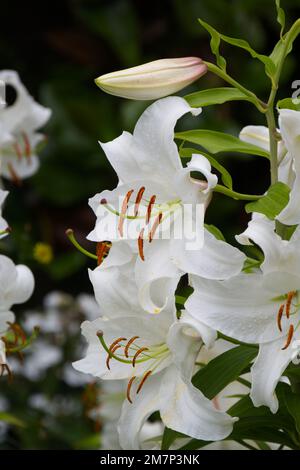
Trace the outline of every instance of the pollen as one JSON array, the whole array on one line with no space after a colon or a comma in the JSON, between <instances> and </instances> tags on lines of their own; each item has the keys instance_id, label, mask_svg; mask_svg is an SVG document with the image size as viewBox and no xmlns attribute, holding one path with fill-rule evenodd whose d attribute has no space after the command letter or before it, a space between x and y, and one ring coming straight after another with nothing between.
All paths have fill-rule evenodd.
<instances>
[{"instance_id":1,"label":"pollen","mask_svg":"<svg viewBox=\"0 0 300 470\"><path fill-rule=\"evenodd\" d=\"M142 199L145 189L145 187L141 187L138 192L135 202L134 211L134 216L136 217L138 214L140 203Z\"/></svg>"},{"instance_id":2,"label":"pollen","mask_svg":"<svg viewBox=\"0 0 300 470\"><path fill-rule=\"evenodd\" d=\"M277 318L277 325L280 332L282 332L282 327L281 322L285 306L286 305L282 304L279 309L278 311Z\"/></svg>"},{"instance_id":3,"label":"pollen","mask_svg":"<svg viewBox=\"0 0 300 470\"><path fill-rule=\"evenodd\" d=\"M133 189L129 191L128 191L123 201L121 211L118 227L118 231L119 231L121 237L123 237L123 232L124 218L126 214L128 208L128 204L131 196L134 190Z\"/></svg>"},{"instance_id":4,"label":"pollen","mask_svg":"<svg viewBox=\"0 0 300 470\"><path fill-rule=\"evenodd\" d=\"M154 195L152 196L151 197L148 205L146 219L146 224L148 224L150 220L153 206L154 205L156 200L156 196Z\"/></svg>"},{"instance_id":5,"label":"pollen","mask_svg":"<svg viewBox=\"0 0 300 470\"><path fill-rule=\"evenodd\" d=\"M290 325L288 333L286 342L283 348L282 349L282 350L286 350L289 346L291 343L294 333L294 326L292 325Z\"/></svg>"},{"instance_id":6,"label":"pollen","mask_svg":"<svg viewBox=\"0 0 300 470\"><path fill-rule=\"evenodd\" d=\"M292 291L287 294L286 308L286 317L289 318L290 316L290 310L292 302L293 297L296 295L296 291Z\"/></svg>"},{"instance_id":7,"label":"pollen","mask_svg":"<svg viewBox=\"0 0 300 470\"><path fill-rule=\"evenodd\" d=\"M144 233L144 228L142 228L139 235L138 240L138 245L139 255L143 262L145 260L144 253L144 241L143 237Z\"/></svg>"},{"instance_id":8,"label":"pollen","mask_svg":"<svg viewBox=\"0 0 300 470\"><path fill-rule=\"evenodd\" d=\"M132 401L130 395L132 385L134 380L135 380L136 376L135 376L131 377L131 378L128 383L126 395L127 396L127 400L132 404Z\"/></svg>"}]
</instances>

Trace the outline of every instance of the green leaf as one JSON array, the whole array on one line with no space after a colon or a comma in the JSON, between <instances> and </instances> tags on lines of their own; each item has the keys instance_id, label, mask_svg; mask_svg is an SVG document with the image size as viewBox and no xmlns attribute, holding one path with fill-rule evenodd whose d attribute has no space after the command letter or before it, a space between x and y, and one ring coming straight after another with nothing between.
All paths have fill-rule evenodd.
<instances>
[{"instance_id":1,"label":"green leaf","mask_svg":"<svg viewBox=\"0 0 300 470\"><path fill-rule=\"evenodd\" d=\"M198 130L192 130L176 133L175 138L200 145L209 152L215 154L221 152L236 152L256 155L269 158L268 152L254 145L244 142L236 137L221 132L202 129Z\"/></svg>"},{"instance_id":2,"label":"green leaf","mask_svg":"<svg viewBox=\"0 0 300 470\"><path fill-rule=\"evenodd\" d=\"M25 423L18 418L9 413L4 412L0 412L0 421L6 422L7 424L16 426L21 427L25 427Z\"/></svg>"},{"instance_id":3,"label":"green leaf","mask_svg":"<svg viewBox=\"0 0 300 470\"><path fill-rule=\"evenodd\" d=\"M269 219L274 220L277 215L281 212L288 203L289 199L290 188L286 184L279 182L271 186L265 195L257 201L249 203L245 206L246 213L257 212L266 215Z\"/></svg>"},{"instance_id":4,"label":"green leaf","mask_svg":"<svg viewBox=\"0 0 300 470\"><path fill-rule=\"evenodd\" d=\"M285 402L287 409L294 421L299 437L300 435L300 403L299 394L293 393L293 392L289 386L285 386L287 387L284 387L284 396Z\"/></svg>"},{"instance_id":5,"label":"green leaf","mask_svg":"<svg viewBox=\"0 0 300 470\"><path fill-rule=\"evenodd\" d=\"M251 98L238 89L233 87L220 87L218 88L213 88L193 93L185 96L185 100L193 107L200 107L212 105L217 104L222 104L226 102L231 101L242 100L251 101Z\"/></svg>"},{"instance_id":6,"label":"green leaf","mask_svg":"<svg viewBox=\"0 0 300 470\"><path fill-rule=\"evenodd\" d=\"M208 31L211 37L210 45L212 51L216 57L217 64L221 69L225 71L226 69L226 62L225 58L221 55L219 50L220 46L221 36L214 28L207 23L200 19L198 19L198 20L203 27Z\"/></svg>"},{"instance_id":7,"label":"green leaf","mask_svg":"<svg viewBox=\"0 0 300 470\"><path fill-rule=\"evenodd\" d=\"M275 0L276 4L277 14L277 20L281 27L281 31L280 33L281 37L282 37L285 26L285 13L283 9L281 8L280 4L280 0Z\"/></svg>"},{"instance_id":8,"label":"green leaf","mask_svg":"<svg viewBox=\"0 0 300 470\"><path fill-rule=\"evenodd\" d=\"M201 152L201 155L205 156L209 161L212 167L216 169L221 175L222 180L225 186L228 188L232 189L232 178L230 174L223 165L222 165L214 158L210 155L204 152ZM182 158L191 158L193 154L200 154L199 150L191 148L181 148L179 151L181 159Z\"/></svg>"},{"instance_id":9,"label":"green leaf","mask_svg":"<svg viewBox=\"0 0 300 470\"><path fill-rule=\"evenodd\" d=\"M194 375L192 381L195 387L201 390L204 395L210 399L214 398L219 393L230 383L237 379L248 365L250 364L257 354L257 348L253 346L242 345L225 352L211 361Z\"/></svg>"},{"instance_id":10,"label":"green leaf","mask_svg":"<svg viewBox=\"0 0 300 470\"><path fill-rule=\"evenodd\" d=\"M289 109L293 110L300 111L300 99L298 98L295 99L291 98L284 98L286 99L279 100L277 103L277 107L280 109Z\"/></svg>"},{"instance_id":11,"label":"green leaf","mask_svg":"<svg viewBox=\"0 0 300 470\"><path fill-rule=\"evenodd\" d=\"M220 230L215 226L211 224L205 224L205 228L213 235L214 235L217 240L219 240L226 241L224 236Z\"/></svg>"}]
</instances>

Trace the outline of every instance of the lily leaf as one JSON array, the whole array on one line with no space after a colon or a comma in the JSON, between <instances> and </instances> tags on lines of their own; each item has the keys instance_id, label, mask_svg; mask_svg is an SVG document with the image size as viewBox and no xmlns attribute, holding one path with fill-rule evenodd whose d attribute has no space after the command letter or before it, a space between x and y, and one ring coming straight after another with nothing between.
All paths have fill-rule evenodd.
<instances>
[{"instance_id":1,"label":"lily leaf","mask_svg":"<svg viewBox=\"0 0 300 470\"><path fill-rule=\"evenodd\" d=\"M180 132L175 134L175 138L196 144L198 144L209 152L215 154L222 152L234 152L257 155L262 157L269 158L268 152L254 145L244 142L236 137L221 132L202 129L199 130L192 130Z\"/></svg>"},{"instance_id":2,"label":"lily leaf","mask_svg":"<svg viewBox=\"0 0 300 470\"><path fill-rule=\"evenodd\" d=\"M4 412L0 412L0 421L6 422L7 424L20 427L25 427L25 426L24 422L20 420L20 419L9 413Z\"/></svg>"},{"instance_id":3,"label":"lily leaf","mask_svg":"<svg viewBox=\"0 0 300 470\"><path fill-rule=\"evenodd\" d=\"M277 20L281 27L281 30L280 35L282 36L285 26L285 13L283 9L281 8L280 4L280 0L275 0L276 4L277 14Z\"/></svg>"},{"instance_id":4,"label":"lily leaf","mask_svg":"<svg viewBox=\"0 0 300 470\"><path fill-rule=\"evenodd\" d=\"M277 103L277 107L280 109L289 109L297 111L300 111L300 99L298 98L295 99L291 98L284 98L286 99L279 100Z\"/></svg>"},{"instance_id":5,"label":"lily leaf","mask_svg":"<svg viewBox=\"0 0 300 470\"><path fill-rule=\"evenodd\" d=\"M233 101L242 100L251 101L251 98L238 89L233 87L221 87L217 88L213 88L192 93L184 97L187 102L193 107L200 107L217 104L222 104L229 101Z\"/></svg>"},{"instance_id":6,"label":"lily leaf","mask_svg":"<svg viewBox=\"0 0 300 470\"><path fill-rule=\"evenodd\" d=\"M221 39L221 35L213 27L204 21L200 19L199 20L200 24L208 31L211 37L211 41L210 43L211 49L214 54L216 57L217 64L221 69L225 71L226 69L226 62L225 58L221 55L219 50L220 46Z\"/></svg>"},{"instance_id":7,"label":"lily leaf","mask_svg":"<svg viewBox=\"0 0 300 470\"><path fill-rule=\"evenodd\" d=\"M289 199L290 188L286 184L279 182L271 186L265 195L260 198L259 200L246 204L245 209L247 213L256 212L266 215L269 219L274 220L277 215L281 212L288 203Z\"/></svg>"}]
</instances>

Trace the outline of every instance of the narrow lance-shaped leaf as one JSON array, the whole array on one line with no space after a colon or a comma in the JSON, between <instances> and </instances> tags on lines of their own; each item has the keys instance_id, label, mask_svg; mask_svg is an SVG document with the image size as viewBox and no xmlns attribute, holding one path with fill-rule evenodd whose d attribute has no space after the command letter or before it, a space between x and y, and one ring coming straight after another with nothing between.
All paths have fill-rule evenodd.
<instances>
[{"instance_id":1,"label":"narrow lance-shaped leaf","mask_svg":"<svg viewBox=\"0 0 300 470\"><path fill-rule=\"evenodd\" d=\"M281 3L280 0L276 0L277 18L277 20L281 27L281 31L280 33L281 37L282 37L285 26L285 13L280 4Z\"/></svg>"},{"instance_id":2,"label":"narrow lance-shaped leaf","mask_svg":"<svg viewBox=\"0 0 300 470\"><path fill-rule=\"evenodd\" d=\"M220 132L202 129L198 130L193 130L176 133L175 136L178 139L193 143L199 145L209 152L215 154L222 152L235 152L256 155L269 158L269 153L266 151L254 145L245 142L234 136Z\"/></svg>"},{"instance_id":3,"label":"narrow lance-shaped leaf","mask_svg":"<svg viewBox=\"0 0 300 470\"><path fill-rule=\"evenodd\" d=\"M226 69L226 62L225 58L221 55L219 50L220 46L221 35L210 25L204 21L200 19L199 20L200 24L208 31L211 36L211 40L210 44L212 52L213 52L216 57L217 64L221 69L225 71Z\"/></svg>"},{"instance_id":4,"label":"narrow lance-shaped leaf","mask_svg":"<svg viewBox=\"0 0 300 470\"><path fill-rule=\"evenodd\" d=\"M281 212L288 203L289 199L290 188L285 184L281 182L278 182L272 185L264 196L258 200L247 204L245 207L246 213L257 212L266 215L269 219L274 220L277 215Z\"/></svg>"},{"instance_id":5,"label":"narrow lance-shaped leaf","mask_svg":"<svg viewBox=\"0 0 300 470\"><path fill-rule=\"evenodd\" d=\"M229 101L237 101L239 100L252 101L251 98L238 89L233 87L220 87L218 88L213 88L192 93L184 97L189 104L193 107L200 107L212 105L217 104L222 104Z\"/></svg>"}]
</instances>

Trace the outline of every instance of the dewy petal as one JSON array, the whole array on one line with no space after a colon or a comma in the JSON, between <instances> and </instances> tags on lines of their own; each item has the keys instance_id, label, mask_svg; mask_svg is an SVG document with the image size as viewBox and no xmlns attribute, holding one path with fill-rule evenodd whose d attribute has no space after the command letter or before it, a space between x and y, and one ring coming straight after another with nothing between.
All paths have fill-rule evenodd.
<instances>
[{"instance_id":1,"label":"dewy petal","mask_svg":"<svg viewBox=\"0 0 300 470\"><path fill-rule=\"evenodd\" d=\"M260 345L258 356L251 370L252 383L252 387L250 396L255 406L259 407L263 405L269 407L273 413L276 413L278 409L278 401L275 393L275 389L284 371L291 360L291 349L281 350L285 341L281 338L274 341Z\"/></svg>"},{"instance_id":2,"label":"dewy petal","mask_svg":"<svg viewBox=\"0 0 300 470\"><path fill-rule=\"evenodd\" d=\"M143 308L150 313L159 313L170 303L174 306L175 301L174 297L174 293L182 273L177 268L170 260L169 253L169 240L156 240L151 244L148 243L145 249L145 262L138 257L136 262L135 273L135 278L139 291L139 301Z\"/></svg>"},{"instance_id":3,"label":"dewy petal","mask_svg":"<svg viewBox=\"0 0 300 470\"><path fill-rule=\"evenodd\" d=\"M133 403L131 405L126 399L124 402L118 427L120 444L123 449L130 450L137 450L141 448L140 437L140 433L143 426L146 421L151 414L159 409L159 390L162 377L164 373L160 373L149 377L145 383L141 391L138 395L135 395Z\"/></svg>"},{"instance_id":4,"label":"dewy petal","mask_svg":"<svg viewBox=\"0 0 300 470\"><path fill-rule=\"evenodd\" d=\"M295 175L295 180L291 189L289 202L277 218L282 223L289 225L299 224L300 220L300 151L299 147L300 137L300 112L287 109L280 110L279 121L281 133L288 152L293 159L293 168Z\"/></svg>"},{"instance_id":5,"label":"dewy petal","mask_svg":"<svg viewBox=\"0 0 300 470\"><path fill-rule=\"evenodd\" d=\"M266 275L258 274L241 274L228 280L221 281L206 280L192 275L190 281L195 290L186 302L185 307L190 314L212 328L220 331L229 336L245 342L253 343L268 342L285 335L286 319L283 319L283 334L279 331L276 320L277 314L282 301L275 299L280 295L294 289L295 285L299 284L299 278L295 278L287 273L274 273Z\"/></svg>"},{"instance_id":6,"label":"dewy petal","mask_svg":"<svg viewBox=\"0 0 300 470\"><path fill-rule=\"evenodd\" d=\"M160 390L160 412L162 420L167 427L196 439L207 440L220 440L225 438L232 432L233 424L236 419L232 418L228 415L215 409L211 401L207 399L204 395L189 382L182 379L177 367L173 366L168 368L163 378Z\"/></svg>"},{"instance_id":7,"label":"dewy petal","mask_svg":"<svg viewBox=\"0 0 300 470\"><path fill-rule=\"evenodd\" d=\"M171 258L175 265L181 270L186 273L193 274L210 279L227 279L241 272L246 257L240 250L221 240L217 240L208 230L204 230L204 244L202 248L198 250L186 250L186 240L171 240Z\"/></svg>"}]
</instances>

